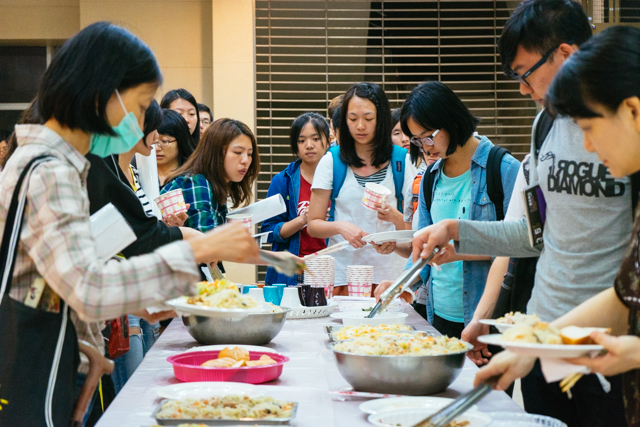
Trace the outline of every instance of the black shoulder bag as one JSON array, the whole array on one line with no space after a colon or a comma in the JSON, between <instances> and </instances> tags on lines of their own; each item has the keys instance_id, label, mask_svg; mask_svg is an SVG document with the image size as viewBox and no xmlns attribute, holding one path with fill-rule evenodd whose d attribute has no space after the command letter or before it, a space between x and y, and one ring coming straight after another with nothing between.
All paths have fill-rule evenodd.
<instances>
[{"instance_id":1,"label":"black shoulder bag","mask_svg":"<svg viewBox=\"0 0 640 427\"><path fill-rule=\"evenodd\" d=\"M41 156L30 161L20 176L13 194L0 247L0 276L1 280L0 299L0 397L3 401L0 419L0 426L29 426L70 427L75 400L76 377L79 360L77 338L74 326L69 317L69 309L63 300L58 313L32 308L9 297L11 282L25 210L28 181L33 169L41 163L50 160L50 156Z\"/></svg>"}]
</instances>

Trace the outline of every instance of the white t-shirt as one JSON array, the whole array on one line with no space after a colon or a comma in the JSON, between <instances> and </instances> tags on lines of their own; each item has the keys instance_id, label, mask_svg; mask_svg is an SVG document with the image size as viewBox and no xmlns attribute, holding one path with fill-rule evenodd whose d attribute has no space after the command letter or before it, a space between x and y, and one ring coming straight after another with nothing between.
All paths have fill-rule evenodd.
<instances>
[{"instance_id":1,"label":"white t-shirt","mask_svg":"<svg viewBox=\"0 0 640 427\"><path fill-rule=\"evenodd\" d=\"M336 221L345 221L356 225L369 234L387 231L395 231L396 229L393 223L380 221L377 217L377 212L362 205L362 198L365 190L356 180L352 168L347 166L347 174L345 180L335 201L335 213L334 217ZM348 265L374 265L374 283L379 283L383 280L396 278L402 271L407 260L394 253L387 255L379 255L370 244L362 248L356 249L350 246L335 256L335 286L343 286L347 284L346 271ZM333 156L328 152L321 160L316 169L311 189L333 190ZM387 166L387 173L385 178L380 184L390 189L392 194L388 197L387 203L393 206L397 206L392 171ZM405 166L405 174L403 186L403 194L411 193L414 169ZM345 240L338 234L329 238L329 247Z\"/></svg>"},{"instance_id":2,"label":"white t-shirt","mask_svg":"<svg viewBox=\"0 0 640 427\"><path fill-rule=\"evenodd\" d=\"M507 212L506 212L504 220L506 221L521 220L526 215L522 191L527 187L527 183L524 174L523 166L530 155L527 155L521 163L518 172L511 196Z\"/></svg>"}]
</instances>

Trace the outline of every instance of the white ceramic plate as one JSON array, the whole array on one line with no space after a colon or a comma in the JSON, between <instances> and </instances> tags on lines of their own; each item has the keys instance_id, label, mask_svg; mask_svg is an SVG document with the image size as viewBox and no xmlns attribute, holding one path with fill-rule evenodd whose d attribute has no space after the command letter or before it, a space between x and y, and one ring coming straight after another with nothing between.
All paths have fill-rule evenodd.
<instances>
[{"instance_id":1,"label":"white ceramic plate","mask_svg":"<svg viewBox=\"0 0 640 427\"><path fill-rule=\"evenodd\" d=\"M408 314L400 312L384 312L376 315L374 318L366 319L370 312L361 312L340 312L334 313L329 317L340 319L344 325L357 325L366 324L370 325L389 324L405 324Z\"/></svg>"},{"instance_id":2,"label":"white ceramic plate","mask_svg":"<svg viewBox=\"0 0 640 427\"><path fill-rule=\"evenodd\" d=\"M277 351L267 347L239 344L230 344L226 345L215 345L199 346L190 348L185 352L206 351L220 351L227 347L235 347L237 346L246 349L247 351L260 352L273 353L277 353Z\"/></svg>"},{"instance_id":3,"label":"white ceramic plate","mask_svg":"<svg viewBox=\"0 0 640 427\"><path fill-rule=\"evenodd\" d=\"M376 233L367 235L362 238L363 241L370 243L381 244L387 242L396 242L397 244L410 243L412 240L414 234L414 230L403 230L401 231L393 231Z\"/></svg>"},{"instance_id":4,"label":"white ceramic plate","mask_svg":"<svg viewBox=\"0 0 640 427\"><path fill-rule=\"evenodd\" d=\"M263 307L259 306L254 308L244 309L226 309L200 306L187 303L187 296L183 296L165 302L165 304L169 306L179 314L190 314L207 317L243 318L252 314L264 312Z\"/></svg>"},{"instance_id":5,"label":"white ceramic plate","mask_svg":"<svg viewBox=\"0 0 640 427\"><path fill-rule=\"evenodd\" d=\"M389 398L378 399L367 401L359 405L359 409L364 413L371 414L386 412L397 410L433 408L440 409L453 401L455 399L438 397L428 397L413 396L409 397Z\"/></svg>"},{"instance_id":6,"label":"white ceramic plate","mask_svg":"<svg viewBox=\"0 0 640 427\"><path fill-rule=\"evenodd\" d=\"M512 324L499 323L494 319L480 319L479 323L496 327L497 328L499 332L503 333L510 328L511 328L516 325Z\"/></svg>"},{"instance_id":7,"label":"white ceramic plate","mask_svg":"<svg viewBox=\"0 0 640 427\"><path fill-rule=\"evenodd\" d=\"M602 351L604 347L597 345L575 345L553 344L526 343L502 341L502 334L491 334L478 337L479 341L487 344L500 346L513 352L514 353L539 357L554 358L571 358L585 356Z\"/></svg>"},{"instance_id":8,"label":"white ceramic plate","mask_svg":"<svg viewBox=\"0 0 640 427\"><path fill-rule=\"evenodd\" d=\"M209 398L214 396L235 395L239 395L251 397L257 397L267 395L261 387L250 384L230 382L186 382L162 387L157 390L158 396L169 399L183 399L187 398L194 399L200 399Z\"/></svg>"},{"instance_id":9,"label":"white ceramic plate","mask_svg":"<svg viewBox=\"0 0 640 427\"><path fill-rule=\"evenodd\" d=\"M416 424L439 410L441 408L431 407L433 408L416 409L400 410L384 412L369 415L368 420L372 425L383 427L412 427ZM484 427L490 424L493 419L488 415L474 410L470 410L455 418L454 421L469 421L468 427Z\"/></svg>"}]
</instances>

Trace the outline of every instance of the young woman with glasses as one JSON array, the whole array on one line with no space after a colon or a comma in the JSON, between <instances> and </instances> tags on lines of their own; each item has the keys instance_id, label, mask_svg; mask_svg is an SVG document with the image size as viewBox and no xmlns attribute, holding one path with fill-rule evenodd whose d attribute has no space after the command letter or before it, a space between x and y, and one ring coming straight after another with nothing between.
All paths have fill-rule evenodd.
<instances>
[{"instance_id":1,"label":"young woman with glasses","mask_svg":"<svg viewBox=\"0 0 640 427\"><path fill-rule=\"evenodd\" d=\"M496 221L496 210L487 192L487 158L493 145L487 137L474 134L479 122L451 89L439 82L433 81L420 84L412 91L402 107L400 121L404 133L410 137L412 151L438 156L440 160L425 172L419 194L419 229L446 219L468 219L482 221ZM441 248L440 269L426 267L422 274L425 281L419 291L415 309L443 334L460 338L464 325L469 322L480 299L491 263L491 258L484 256L460 256L455 253L452 243ZM508 153L502 159L500 170L504 194L504 211L506 212L520 163ZM424 194L424 183L430 181L427 174L433 174L430 209L428 209ZM392 282L386 282L376 291L377 295Z\"/></svg>"},{"instance_id":2,"label":"young woman with glasses","mask_svg":"<svg viewBox=\"0 0 640 427\"><path fill-rule=\"evenodd\" d=\"M161 189L166 183L168 177L184 164L194 151L195 145L190 135L187 123L180 114L172 110L164 109L163 114L162 123L158 129L158 134L156 142L156 158Z\"/></svg>"}]
</instances>

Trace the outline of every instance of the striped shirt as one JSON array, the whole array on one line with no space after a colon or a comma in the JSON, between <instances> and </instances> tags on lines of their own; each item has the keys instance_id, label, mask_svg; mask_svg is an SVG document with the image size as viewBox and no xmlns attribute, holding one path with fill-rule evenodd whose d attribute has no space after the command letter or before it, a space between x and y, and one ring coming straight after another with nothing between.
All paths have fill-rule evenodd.
<instances>
[{"instance_id":1,"label":"striped shirt","mask_svg":"<svg viewBox=\"0 0 640 427\"><path fill-rule=\"evenodd\" d=\"M77 331L78 337L96 345L103 352L101 331L104 321L153 305L160 301L186 294L199 279L199 271L188 242L173 242L149 254L131 258L125 261L110 260L105 265L99 262L91 232L89 214L89 202L86 192L86 179L90 162L56 133L42 125L18 125L16 131L19 146L8 162L0 180L0 229L4 229L7 213L19 174L30 160L41 155L49 155L55 158L35 168L28 183L27 203L12 281L10 297L19 302L25 301L30 286L36 278L43 277L50 288L72 308L71 316Z\"/></svg>"},{"instance_id":2,"label":"striped shirt","mask_svg":"<svg viewBox=\"0 0 640 427\"><path fill-rule=\"evenodd\" d=\"M130 165L129 170L132 177L133 185L133 189L136 195L140 201L147 216L152 217L154 216L152 207L149 200L146 195L144 191L139 183L139 174L136 168Z\"/></svg>"},{"instance_id":3,"label":"striped shirt","mask_svg":"<svg viewBox=\"0 0 640 427\"><path fill-rule=\"evenodd\" d=\"M365 187L367 183L373 183L380 184L385 179L387 172L387 166L379 171L372 174L368 176L361 176L354 173L355 178L359 185Z\"/></svg>"}]
</instances>

